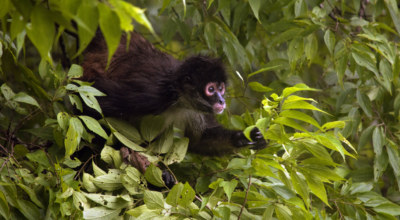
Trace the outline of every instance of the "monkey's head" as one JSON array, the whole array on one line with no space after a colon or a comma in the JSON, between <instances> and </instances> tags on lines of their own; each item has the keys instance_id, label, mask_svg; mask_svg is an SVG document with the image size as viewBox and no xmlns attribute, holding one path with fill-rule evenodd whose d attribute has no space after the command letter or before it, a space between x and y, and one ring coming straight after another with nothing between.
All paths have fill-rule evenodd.
<instances>
[{"instance_id":1,"label":"monkey's head","mask_svg":"<svg viewBox=\"0 0 400 220\"><path fill-rule=\"evenodd\" d=\"M181 96L191 109L203 112L219 114L223 112L226 106L225 99L224 100L225 87L227 79L226 73L220 60L202 56L195 56L184 61L178 69L178 74L180 78L179 82L181 90Z\"/></svg>"}]
</instances>

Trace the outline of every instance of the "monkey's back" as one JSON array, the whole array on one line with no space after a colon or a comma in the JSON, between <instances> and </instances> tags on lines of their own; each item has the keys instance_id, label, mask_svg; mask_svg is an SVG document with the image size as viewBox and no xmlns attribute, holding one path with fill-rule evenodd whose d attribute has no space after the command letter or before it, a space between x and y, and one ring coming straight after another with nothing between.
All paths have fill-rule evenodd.
<instances>
[{"instance_id":1,"label":"monkey's back","mask_svg":"<svg viewBox=\"0 0 400 220\"><path fill-rule=\"evenodd\" d=\"M177 93L172 85L177 80L175 72L180 62L169 55L158 50L138 33L132 33L128 48L126 42L126 36L122 37L121 42L112 58L108 70L106 68L108 52L105 40L101 34L97 34L88 47L86 51L83 64L84 73L82 80L91 82L95 82L93 86L104 92L107 96L98 98L103 111L106 116L141 116L147 114L158 114L164 111L177 100Z\"/></svg>"}]
</instances>

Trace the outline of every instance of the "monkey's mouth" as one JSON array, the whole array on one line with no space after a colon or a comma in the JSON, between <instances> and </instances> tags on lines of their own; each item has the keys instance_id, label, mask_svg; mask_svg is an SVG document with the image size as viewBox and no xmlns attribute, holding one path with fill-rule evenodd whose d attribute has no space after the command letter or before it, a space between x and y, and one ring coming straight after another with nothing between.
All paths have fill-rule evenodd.
<instances>
[{"instance_id":1,"label":"monkey's mouth","mask_svg":"<svg viewBox=\"0 0 400 220\"><path fill-rule=\"evenodd\" d=\"M219 103L213 105L213 109L214 113L219 114L223 113L224 109L225 109L226 105L225 103L221 104L217 104Z\"/></svg>"}]
</instances>

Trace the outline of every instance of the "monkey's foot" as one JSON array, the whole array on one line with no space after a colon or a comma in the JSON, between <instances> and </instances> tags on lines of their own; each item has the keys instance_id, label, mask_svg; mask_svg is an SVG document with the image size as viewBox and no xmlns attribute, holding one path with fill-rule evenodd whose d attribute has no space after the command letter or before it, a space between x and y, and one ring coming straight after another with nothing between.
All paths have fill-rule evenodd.
<instances>
[{"instance_id":1,"label":"monkey's foot","mask_svg":"<svg viewBox=\"0 0 400 220\"><path fill-rule=\"evenodd\" d=\"M150 164L150 161L144 156L137 152L126 147L122 147L120 150L121 156L123 160L126 164L129 164L136 168L143 174L144 174L147 168ZM172 174L168 171L163 169L162 174L162 178L165 184L168 188L171 188L176 184L175 179Z\"/></svg>"},{"instance_id":2,"label":"monkey's foot","mask_svg":"<svg viewBox=\"0 0 400 220\"><path fill-rule=\"evenodd\" d=\"M126 147L122 147L120 150L121 156L123 160L126 164L129 164L136 168L142 173L144 173L147 168L150 164L150 163L146 157L142 155L138 152L132 150Z\"/></svg>"}]
</instances>

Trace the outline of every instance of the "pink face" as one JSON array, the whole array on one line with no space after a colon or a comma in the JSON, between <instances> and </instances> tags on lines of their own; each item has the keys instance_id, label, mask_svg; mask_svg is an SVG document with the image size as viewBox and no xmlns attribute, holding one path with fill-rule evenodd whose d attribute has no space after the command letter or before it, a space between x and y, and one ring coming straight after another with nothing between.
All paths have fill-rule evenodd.
<instances>
[{"instance_id":1,"label":"pink face","mask_svg":"<svg viewBox=\"0 0 400 220\"><path fill-rule=\"evenodd\" d=\"M214 113L219 114L221 114L224 110L226 106L225 100L223 97L223 96L225 92L225 85L222 81L222 83L210 82L205 87L205 94L211 101Z\"/></svg>"}]
</instances>

